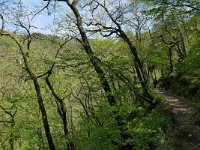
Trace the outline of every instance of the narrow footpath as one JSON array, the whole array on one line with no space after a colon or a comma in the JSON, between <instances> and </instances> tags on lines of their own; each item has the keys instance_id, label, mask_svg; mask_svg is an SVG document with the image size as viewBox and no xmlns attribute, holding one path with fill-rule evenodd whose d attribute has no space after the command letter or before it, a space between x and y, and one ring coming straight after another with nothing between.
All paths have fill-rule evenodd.
<instances>
[{"instance_id":1,"label":"narrow footpath","mask_svg":"<svg viewBox=\"0 0 200 150\"><path fill-rule=\"evenodd\" d=\"M195 120L191 117L191 101L178 97L172 96L163 90L161 89L156 89L157 93L161 95L166 98L166 99L172 107L172 109L174 120L174 127L168 131L169 137L171 137L173 141L174 141L176 146L176 150L200 150L200 127L195 124Z\"/></svg>"}]
</instances>

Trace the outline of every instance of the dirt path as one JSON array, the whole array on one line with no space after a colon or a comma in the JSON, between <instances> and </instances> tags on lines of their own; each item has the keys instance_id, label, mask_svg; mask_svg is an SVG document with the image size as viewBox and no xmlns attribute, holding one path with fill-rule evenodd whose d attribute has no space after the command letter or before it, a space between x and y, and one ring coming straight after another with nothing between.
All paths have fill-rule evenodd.
<instances>
[{"instance_id":1,"label":"dirt path","mask_svg":"<svg viewBox=\"0 0 200 150\"><path fill-rule=\"evenodd\" d=\"M171 96L164 91L165 90L157 89L157 93L165 97L172 107L172 111L174 115L174 120L175 124L173 128L169 130L169 136L175 141L176 145L176 150L200 150L200 127L198 127L195 123L194 118L193 120L190 114L191 102L186 100L179 97Z\"/></svg>"}]
</instances>

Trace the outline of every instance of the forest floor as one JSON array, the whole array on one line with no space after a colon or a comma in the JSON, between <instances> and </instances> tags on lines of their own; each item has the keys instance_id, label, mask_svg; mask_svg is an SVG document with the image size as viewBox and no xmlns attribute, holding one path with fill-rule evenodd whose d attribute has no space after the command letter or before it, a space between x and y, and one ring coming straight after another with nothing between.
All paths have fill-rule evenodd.
<instances>
[{"instance_id":1,"label":"forest floor","mask_svg":"<svg viewBox=\"0 0 200 150\"><path fill-rule=\"evenodd\" d=\"M169 136L175 144L175 150L200 150L200 127L195 124L195 120L196 119L192 118L191 112L191 108L192 104L191 101L181 97L173 96L166 91L162 89L159 88L156 90L158 94L159 94L166 98L167 102L168 101L172 108L174 123L173 127L168 130L167 132Z\"/></svg>"}]
</instances>

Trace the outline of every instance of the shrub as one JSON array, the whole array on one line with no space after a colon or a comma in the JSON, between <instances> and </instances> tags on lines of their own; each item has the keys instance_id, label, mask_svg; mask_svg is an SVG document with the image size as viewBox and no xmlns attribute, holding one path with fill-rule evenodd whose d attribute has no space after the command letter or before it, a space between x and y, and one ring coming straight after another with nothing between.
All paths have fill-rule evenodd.
<instances>
[{"instance_id":1,"label":"shrub","mask_svg":"<svg viewBox=\"0 0 200 150\"><path fill-rule=\"evenodd\" d=\"M156 108L147 113L145 108L140 107L136 107L133 103L125 104L120 104L119 106L112 108L102 103L103 107L100 109L96 108L94 112L95 116L99 119L102 124L95 124L93 119L89 118L83 116L83 120L82 121L81 126L78 137L76 140L78 146L77 149L85 150L102 149L114 150L120 147L126 149L142 150L151 149L160 149L168 146L168 141L166 137L165 131L168 126L172 123L170 106L163 98L159 97L155 97L156 101L160 101L159 102ZM120 119L121 126L119 126L119 122L115 121L118 116ZM112 113L116 111L118 113Z\"/></svg>"},{"instance_id":2,"label":"shrub","mask_svg":"<svg viewBox=\"0 0 200 150\"><path fill-rule=\"evenodd\" d=\"M193 116L195 117L198 124L199 126L200 124L200 89L195 95L192 100L193 100L192 111Z\"/></svg>"}]
</instances>

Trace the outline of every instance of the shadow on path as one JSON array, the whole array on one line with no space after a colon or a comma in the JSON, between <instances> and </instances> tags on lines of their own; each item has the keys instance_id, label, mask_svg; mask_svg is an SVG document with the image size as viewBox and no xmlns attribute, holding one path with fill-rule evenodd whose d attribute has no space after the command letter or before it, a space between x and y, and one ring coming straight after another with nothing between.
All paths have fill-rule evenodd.
<instances>
[{"instance_id":1,"label":"shadow on path","mask_svg":"<svg viewBox=\"0 0 200 150\"><path fill-rule=\"evenodd\" d=\"M166 98L166 99L172 107L172 110L174 118L174 122L175 124L173 128L168 131L169 136L175 141L176 145L176 150L200 150L200 127L198 127L195 123L194 118L193 120L190 114L191 110L190 111L191 105L191 101L181 98L180 97L172 96L165 91L161 89L156 89L156 92Z\"/></svg>"}]
</instances>

